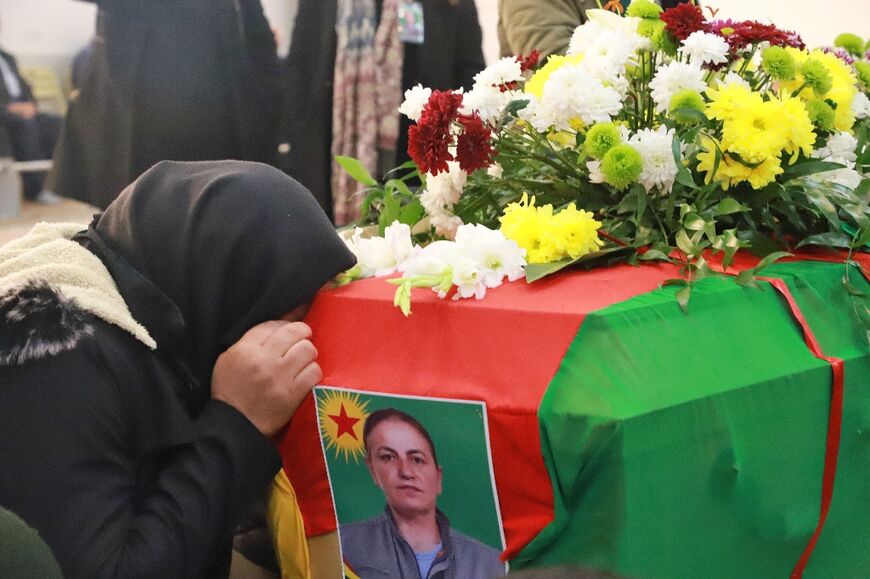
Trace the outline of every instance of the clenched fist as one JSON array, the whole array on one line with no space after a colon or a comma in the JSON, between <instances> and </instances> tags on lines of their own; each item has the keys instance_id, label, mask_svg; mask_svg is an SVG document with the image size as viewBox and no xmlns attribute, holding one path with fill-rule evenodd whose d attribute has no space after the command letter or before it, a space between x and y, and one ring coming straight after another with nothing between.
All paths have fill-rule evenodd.
<instances>
[{"instance_id":1,"label":"clenched fist","mask_svg":"<svg viewBox=\"0 0 870 579\"><path fill-rule=\"evenodd\" d=\"M317 351L310 339L312 332L309 326L302 322L268 321L253 327L237 342L217 358L212 377L212 398L229 404L237 409L244 415L266 436L273 435L288 422L305 396L321 380L322 372L316 361Z\"/></svg>"}]
</instances>

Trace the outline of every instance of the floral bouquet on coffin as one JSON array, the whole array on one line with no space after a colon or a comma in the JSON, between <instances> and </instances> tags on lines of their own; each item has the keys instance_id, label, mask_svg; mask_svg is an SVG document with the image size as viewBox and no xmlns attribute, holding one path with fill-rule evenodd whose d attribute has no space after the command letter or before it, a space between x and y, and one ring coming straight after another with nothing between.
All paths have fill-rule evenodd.
<instances>
[{"instance_id":1,"label":"floral bouquet on coffin","mask_svg":"<svg viewBox=\"0 0 870 579\"><path fill-rule=\"evenodd\" d=\"M716 274L707 261L717 253L726 267L741 247L764 257L756 268L737 277L738 284L755 285L754 274L792 249L811 244L857 251L870 241L870 181L863 176L869 166L867 72L835 51L807 50L797 34L753 21L707 20L698 7L687 3L665 11L648 0L633 0L625 16L602 10L587 11L588 21L575 30L567 54L552 56L536 70L536 56L504 58L478 74L470 91L434 91L418 86L408 92L400 111L416 122L409 130L409 152L414 162L398 168L382 186L347 158L338 161L369 188L361 210L384 233L394 220L414 227L419 242L439 240L413 249L409 227L392 268L369 268L363 251L360 268L344 278L399 271L397 304L409 309L410 287L430 286L444 296L453 286L467 288L453 297L483 296L482 289L516 276L522 260L529 282L579 261L591 265L619 260L666 260L681 266L678 299L685 309L694 281ZM486 263L455 265L447 255L469 256L468 227L479 233L485 228L491 246L498 235L500 251L488 270ZM423 185L415 192L406 184L416 178ZM381 246L399 231L391 229Z\"/></svg>"}]
</instances>

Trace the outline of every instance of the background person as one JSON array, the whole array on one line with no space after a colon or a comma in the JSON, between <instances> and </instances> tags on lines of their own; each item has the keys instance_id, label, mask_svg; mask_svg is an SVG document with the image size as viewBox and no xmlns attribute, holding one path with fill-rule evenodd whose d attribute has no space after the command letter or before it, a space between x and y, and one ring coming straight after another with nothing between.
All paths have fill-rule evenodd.
<instances>
[{"instance_id":1,"label":"background person","mask_svg":"<svg viewBox=\"0 0 870 579\"><path fill-rule=\"evenodd\" d=\"M0 50L0 122L0 156L10 156L19 161L29 161L50 159L60 130L61 120L58 116L40 112L30 86L20 74L16 60L10 53ZM56 204L61 198L51 191L43 189L45 175L42 171L25 171L20 174L22 181L24 198L29 200L44 204Z\"/></svg>"},{"instance_id":2,"label":"background person","mask_svg":"<svg viewBox=\"0 0 870 579\"><path fill-rule=\"evenodd\" d=\"M354 196L360 187L332 160L336 154L359 158L373 175L378 176L407 160L407 129L410 122L396 111L403 101L404 91L418 84L435 89L471 88L474 75L483 70L482 35L474 0L299 0L284 77L286 89L282 111L281 141L289 147L279 161L280 167L311 190L324 209L338 225L357 219L361 198ZM400 34L398 24L399 17L422 19L422 26L406 26L407 34Z\"/></svg>"},{"instance_id":3,"label":"background person","mask_svg":"<svg viewBox=\"0 0 870 579\"><path fill-rule=\"evenodd\" d=\"M487 579L504 575L505 570L498 551L450 527L448 519L436 506L437 497L441 494L443 473L430 435L415 418L394 408L376 410L366 418L363 435L366 452L365 462L374 482L383 491L387 504L384 513L372 519L340 526L342 552L347 565L363 579L371 577Z\"/></svg>"},{"instance_id":4,"label":"background person","mask_svg":"<svg viewBox=\"0 0 870 579\"><path fill-rule=\"evenodd\" d=\"M55 156L55 167L50 179L54 191L104 209L126 185L159 160L189 161L231 159L272 162L275 152L275 118L277 98L278 66L275 42L259 0L88 0L99 5L93 51L78 95L70 104Z\"/></svg>"},{"instance_id":5,"label":"background person","mask_svg":"<svg viewBox=\"0 0 870 579\"><path fill-rule=\"evenodd\" d=\"M299 322L308 303L325 282L354 264L354 259L308 191L278 170L261 164L226 161L193 163L161 162L135 182L83 233L75 224L44 224L0 249L0 419L5 436L0 438L0 502L37 530L52 550L66 578L226 578L234 527L254 497L262 495L282 464L269 438L284 426L321 375L308 326Z\"/></svg>"}]
</instances>

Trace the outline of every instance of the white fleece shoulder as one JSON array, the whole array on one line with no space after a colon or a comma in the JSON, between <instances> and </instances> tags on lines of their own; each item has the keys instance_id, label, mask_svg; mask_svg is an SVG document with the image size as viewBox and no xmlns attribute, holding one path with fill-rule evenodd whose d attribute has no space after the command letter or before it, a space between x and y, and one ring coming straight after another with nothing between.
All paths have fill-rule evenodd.
<instances>
[{"instance_id":1,"label":"white fleece shoulder","mask_svg":"<svg viewBox=\"0 0 870 579\"><path fill-rule=\"evenodd\" d=\"M78 306L108 323L126 331L139 341L151 349L156 349L156 343L144 327L134 319L108 270L98 257L71 239L78 232L86 229L87 225L72 223L50 223L42 222L34 226L29 233L0 247L0 289L22 285L27 282L39 280L47 282L66 297L75 301Z\"/></svg>"}]
</instances>

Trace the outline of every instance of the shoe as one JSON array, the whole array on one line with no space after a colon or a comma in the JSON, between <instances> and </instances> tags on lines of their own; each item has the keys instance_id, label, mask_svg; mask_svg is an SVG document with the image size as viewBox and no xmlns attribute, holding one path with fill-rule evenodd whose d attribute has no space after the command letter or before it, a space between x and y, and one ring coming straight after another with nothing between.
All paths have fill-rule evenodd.
<instances>
[{"instance_id":1,"label":"shoe","mask_svg":"<svg viewBox=\"0 0 870 579\"><path fill-rule=\"evenodd\" d=\"M35 203L43 205L56 205L62 202L63 198L52 191L48 190L42 190L31 200Z\"/></svg>"}]
</instances>

